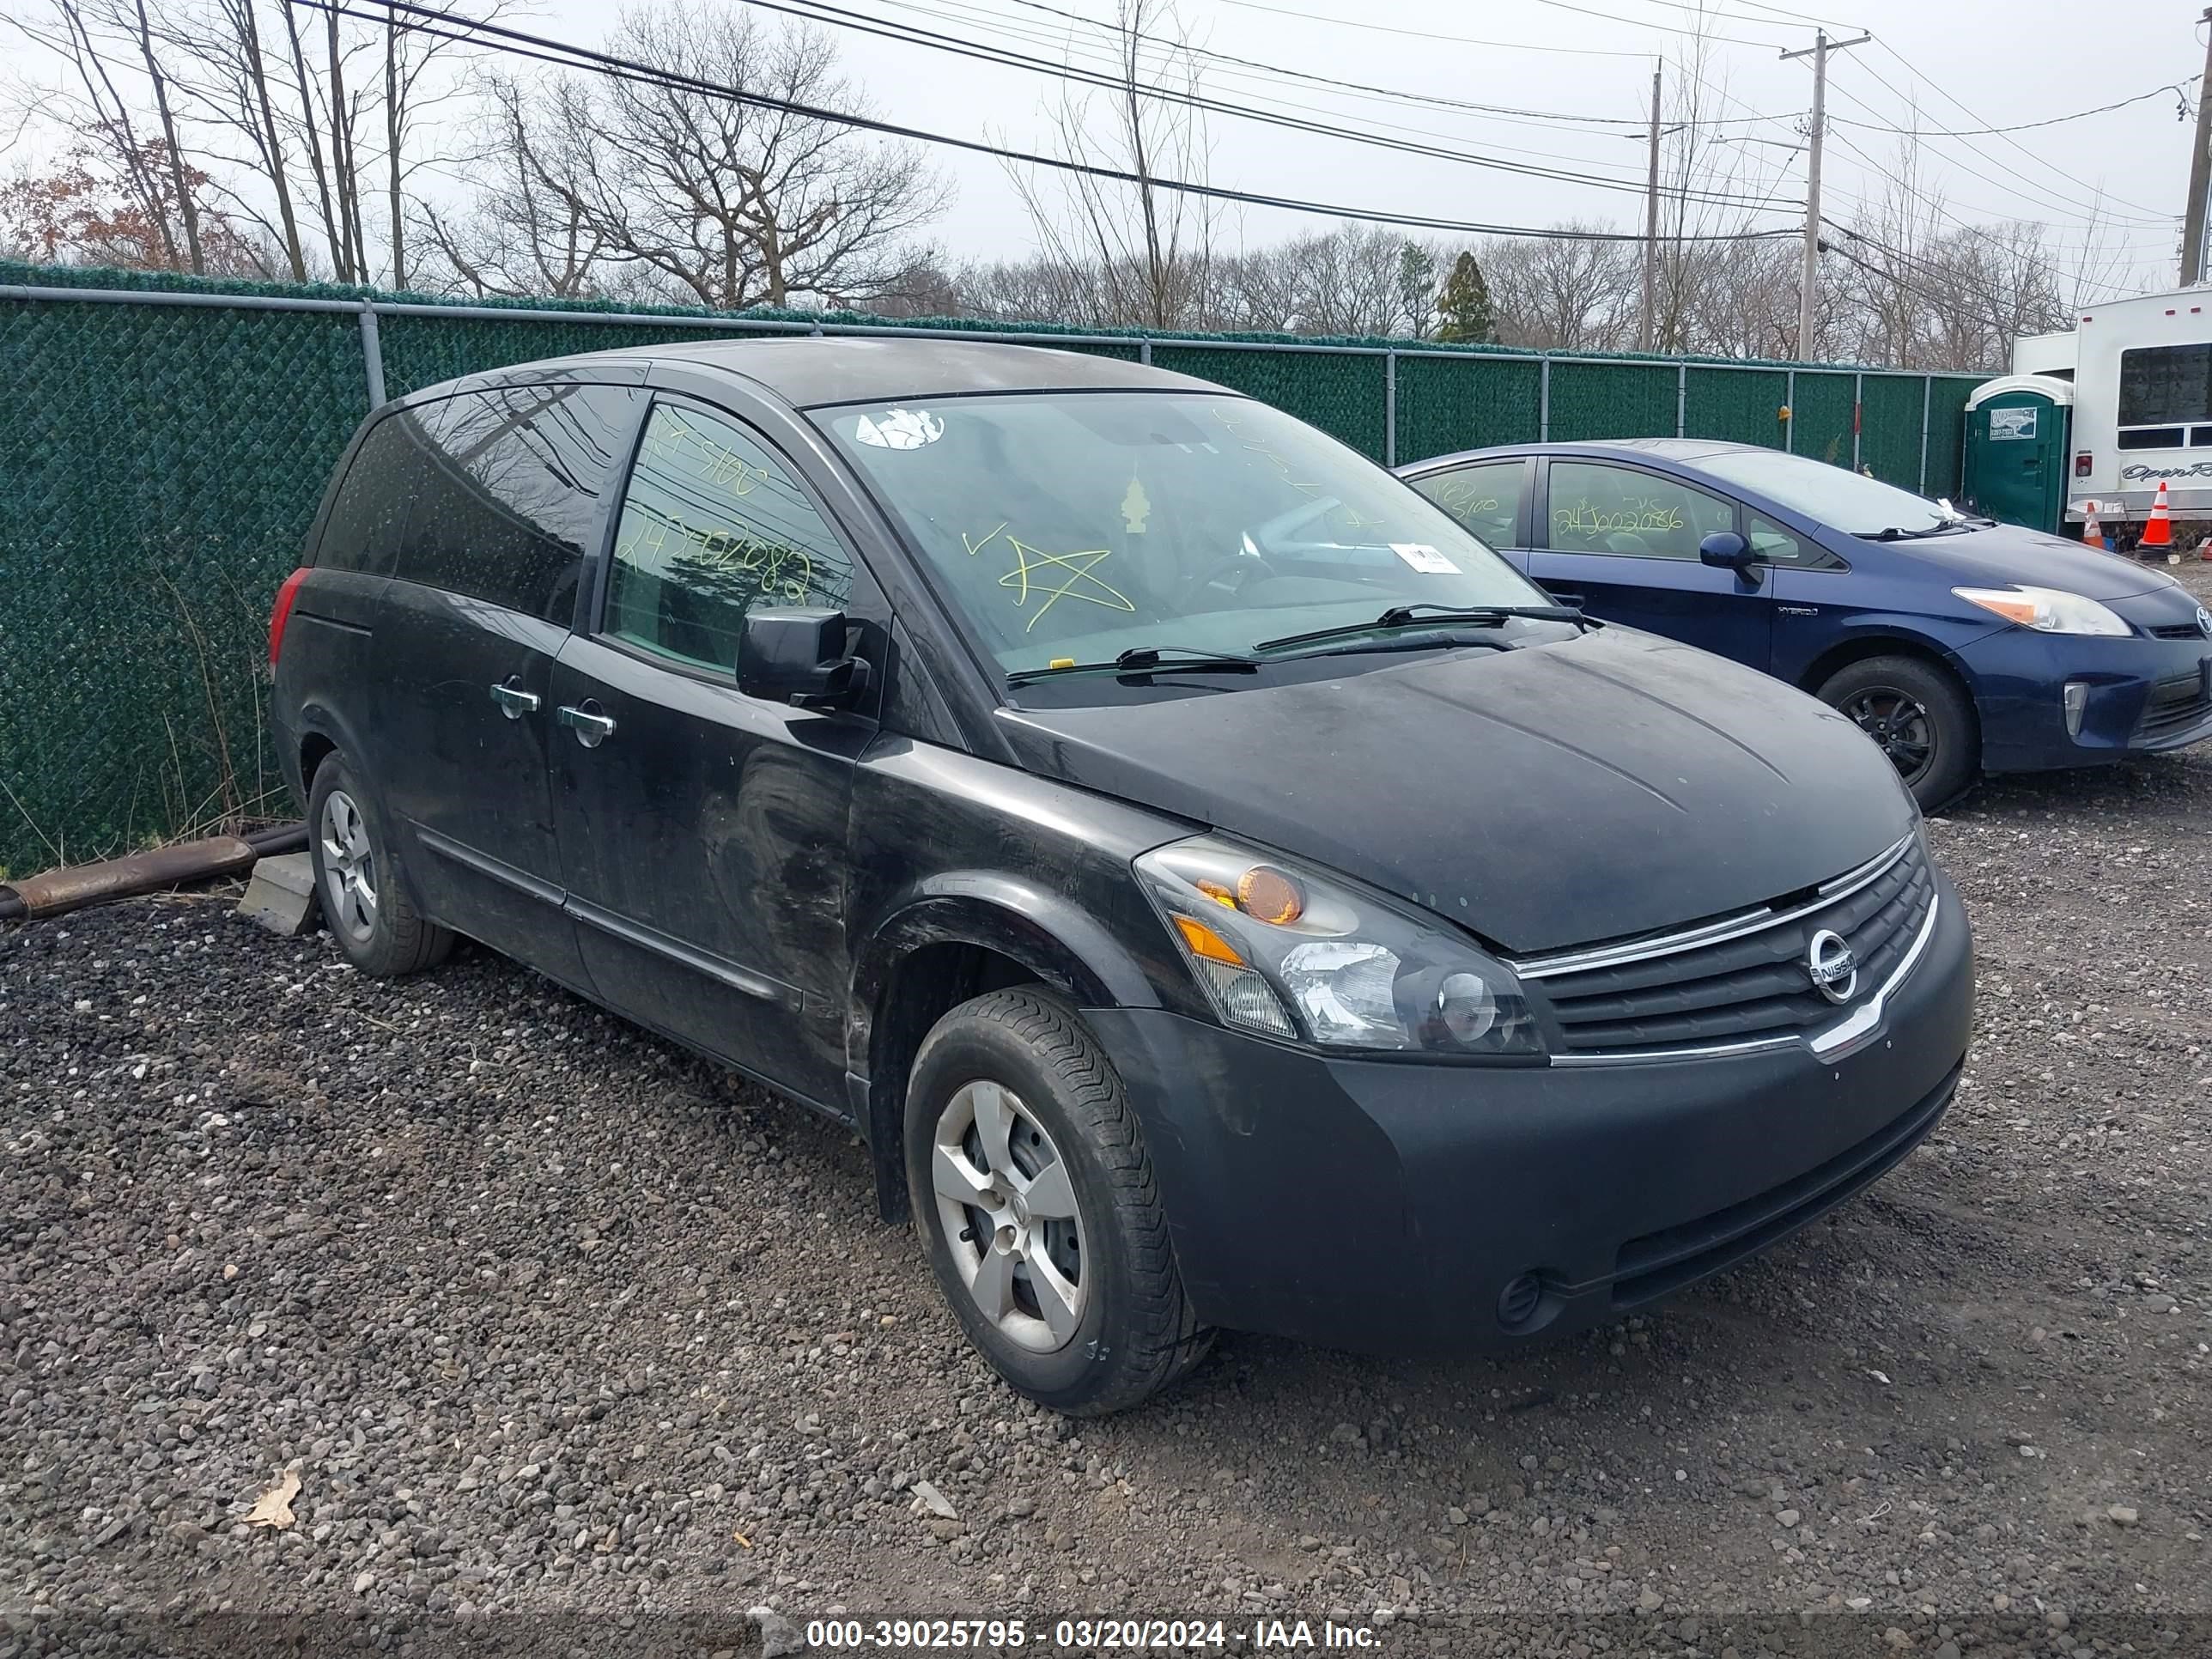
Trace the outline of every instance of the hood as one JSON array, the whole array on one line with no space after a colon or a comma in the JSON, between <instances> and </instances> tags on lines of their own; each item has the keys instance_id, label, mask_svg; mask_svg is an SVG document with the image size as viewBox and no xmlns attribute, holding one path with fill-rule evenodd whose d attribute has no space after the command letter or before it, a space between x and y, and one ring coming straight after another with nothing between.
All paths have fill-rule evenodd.
<instances>
[{"instance_id":1,"label":"hood","mask_svg":"<svg viewBox=\"0 0 2212 1659\"><path fill-rule=\"evenodd\" d=\"M2175 586L2170 578L2151 567L2042 532L2000 524L1954 534L1881 544L1885 550L1904 554L1950 573L1954 586L1999 586L2024 584L2061 589L2105 602Z\"/></svg>"},{"instance_id":2,"label":"hood","mask_svg":"<svg viewBox=\"0 0 2212 1659\"><path fill-rule=\"evenodd\" d=\"M1893 845L1914 825L1913 807L1889 763L1848 720L1784 684L1708 653L1632 630L1607 627L1565 641L1502 652L1465 650L1294 684L1255 684L1146 702L1002 712L1016 750L1029 770L1197 821L1354 877L1440 915L1516 954L1674 927L1795 892L1848 871Z\"/></svg>"}]
</instances>

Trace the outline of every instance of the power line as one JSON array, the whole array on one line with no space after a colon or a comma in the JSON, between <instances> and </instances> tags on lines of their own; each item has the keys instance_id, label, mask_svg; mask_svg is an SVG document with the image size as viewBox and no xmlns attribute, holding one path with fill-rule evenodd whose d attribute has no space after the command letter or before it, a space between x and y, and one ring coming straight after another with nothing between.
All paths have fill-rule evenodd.
<instances>
[{"instance_id":1,"label":"power line","mask_svg":"<svg viewBox=\"0 0 2212 1659\"><path fill-rule=\"evenodd\" d=\"M1144 42L1158 42L1195 57L1335 88L1393 100L1543 125L1566 124L1613 126L1639 131L1643 124L1636 119L1558 112L1531 111L1352 82L1179 42L1164 42L1160 36L1130 31L1131 37ZM1118 35L1124 33L1116 23L1070 11L1039 0L1012 0L1024 8Z\"/></svg>"},{"instance_id":2,"label":"power line","mask_svg":"<svg viewBox=\"0 0 2212 1659\"><path fill-rule=\"evenodd\" d=\"M2022 194L2044 209L2068 216L2095 213L2095 204L2062 196L2048 187L2024 179L2014 167L2009 178L1995 177L1954 155L1944 157L1947 164L2002 191ZM1916 138L1946 136L1939 128L1895 129L1903 137ZM2148 220L2131 215L2116 214L2109 216L2114 221L2133 224L2168 222L2172 216ZM1975 155L1997 167L2005 168L2008 165L1970 141L1965 147ZM1861 96L1839 85L1838 94L1870 113L1880 114ZM1864 65L1878 82L1902 100L1905 96L1873 70L1870 65ZM1881 170L1880 165L1869 159L1869 165Z\"/></svg>"},{"instance_id":3,"label":"power line","mask_svg":"<svg viewBox=\"0 0 2212 1659\"><path fill-rule=\"evenodd\" d=\"M1173 49L1215 61L1355 93L1542 125L1563 124L1613 126L1640 133L1644 124L1638 119L1553 111L1534 111L1481 103L1405 89L1372 86L1179 42L1165 42L1161 36L1133 32L1136 40L1170 46ZM1119 25L1045 3L1045 0L1012 0L1012 3L1110 33L1121 33ZM1786 118L1754 114L1681 122L1675 125L1715 125L1774 121ZM912 4L910 0L887 0L907 9L927 9ZM1647 58L1650 54L1606 54ZM1351 20L1319 19L1316 20L1351 23Z\"/></svg>"},{"instance_id":4,"label":"power line","mask_svg":"<svg viewBox=\"0 0 2212 1659\"><path fill-rule=\"evenodd\" d=\"M2201 73L2179 82L2172 83L2100 106L2064 115L2009 125L1959 130L1943 132L1942 136L1960 138L1995 135L1999 136L2064 124L2106 113L2171 93L2185 99L2188 87L2203 78ZM1881 123L1853 121L1840 118L1832 118L1837 124L1914 137L1913 130Z\"/></svg>"},{"instance_id":5,"label":"power line","mask_svg":"<svg viewBox=\"0 0 2212 1659\"><path fill-rule=\"evenodd\" d=\"M697 94L828 123L1078 174L1169 191L1353 221L1482 235L1573 241L1637 242L1641 234L1510 226L1393 213L1163 178L968 139L726 86L492 22L398 0L374 0L374 10L333 0L287 0L287 4L383 25L396 13L459 25L467 33L417 21L399 22L409 32L483 47L561 68L586 69L618 80ZM1735 243L1796 234L1785 229L1686 236L1669 240L1709 243Z\"/></svg>"},{"instance_id":6,"label":"power line","mask_svg":"<svg viewBox=\"0 0 2212 1659\"><path fill-rule=\"evenodd\" d=\"M1911 76L1932 88L1960 112L1984 127L1993 124L1966 105L1945 86L1922 73L1884 40L1877 43ZM2014 150L2057 178L2099 196L2103 192L2039 156L2008 135L1999 134ZM1961 134L1936 129L1941 136L1957 138L1994 165L2004 165ZM1869 65L1867 72L1910 108L1912 101ZM2113 195L2110 199L2156 216L2157 210Z\"/></svg>"},{"instance_id":7,"label":"power line","mask_svg":"<svg viewBox=\"0 0 2212 1659\"><path fill-rule=\"evenodd\" d=\"M1616 24L1676 35L1688 32L1683 25L1625 16L1575 3L1571 0L1538 0L1539 4ZM1768 24L1759 19L1741 19L1741 15L1721 12L1676 0L1651 0L1652 3L1667 4L1707 17L1735 18L1764 27L1783 27L1782 24ZM1703 29L1694 31L1706 40L1771 51L1778 43L1717 33Z\"/></svg>"},{"instance_id":8,"label":"power line","mask_svg":"<svg viewBox=\"0 0 2212 1659\"><path fill-rule=\"evenodd\" d=\"M1576 55L1646 59L1651 55L1649 52L1546 46L1470 38L1332 16L1264 3L1260 0L1219 0L1222 4L1359 30L1472 46Z\"/></svg>"},{"instance_id":9,"label":"power line","mask_svg":"<svg viewBox=\"0 0 2212 1659\"><path fill-rule=\"evenodd\" d=\"M1466 165L1634 195L1644 193L1641 182L1504 160L1498 157L1348 128L1300 116L1212 99L1197 93L1161 87L1144 88L1145 98L1346 142ZM1007 48L968 42L911 24L876 22L827 0L746 0L749 4L802 20L823 22L870 35L1119 92L1127 84L1121 76L1035 57ZM1714 205L1754 205L1753 199L1721 192L1692 191L1692 199Z\"/></svg>"}]
</instances>

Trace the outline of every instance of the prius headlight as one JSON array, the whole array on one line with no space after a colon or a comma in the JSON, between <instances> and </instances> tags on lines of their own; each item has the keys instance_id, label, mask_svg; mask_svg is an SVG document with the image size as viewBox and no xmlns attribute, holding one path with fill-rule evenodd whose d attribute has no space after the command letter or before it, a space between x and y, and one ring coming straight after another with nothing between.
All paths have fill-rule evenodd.
<instances>
[{"instance_id":1,"label":"prius headlight","mask_svg":"<svg viewBox=\"0 0 2212 1659\"><path fill-rule=\"evenodd\" d=\"M1953 590L1955 596L2013 623L2037 631L2069 635L2126 636L2133 631L2124 619L2101 603L2069 591L2021 584L1998 588L1957 587Z\"/></svg>"},{"instance_id":2,"label":"prius headlight","mask_svg":"<svg viewBox=\"0 0 2212 1659\"><path fill-rule=\"evenodd\" d=\"M1540 1058L1544 1051L1522 988L1509 969L1447 926L1401 908L1380 897L1211 835L1158 848L1135 860L1136 872L1219 1017L1231 1026L1328 1048L1504 1058Z\"/></svg>"}]
</instances>

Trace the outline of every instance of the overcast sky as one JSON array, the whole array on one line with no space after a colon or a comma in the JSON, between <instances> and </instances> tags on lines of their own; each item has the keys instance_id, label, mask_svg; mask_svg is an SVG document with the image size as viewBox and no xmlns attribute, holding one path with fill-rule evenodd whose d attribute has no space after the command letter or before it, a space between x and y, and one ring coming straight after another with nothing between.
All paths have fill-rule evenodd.
<instances>
[{"instance_id":1,"label":"overcast sky","mask_svg":"<svg viewBox=\"0 0 2212 1659\"><path fill-rule=\"evenodd\" d=\"M1206 62L1206 94L1516 161L1617 177L1629 193L1380 149L1216 114L1207 118L1212 181L1244 190L1476 222L1538 226L1576 217L1640 228L1644 148L1625 128L1557 120L1559 115L1644 119L1654 57L1680 58L1690 5L1656 0L1179 0L1177 16L1188 40L1215 52L1378 88L1541 112L1530 119L1382 100ZM2195 0L1857 0L1826 13L1820 1L1713 0L1707 98L1714 113L1746 118L1719 131L1770 141L1747 149L1745 180L1781 204L1765 218L1779 226L1802 216L1805 160L1797 129L1810 105L1811 65L1778 54L1811 43L1816 16L1838 37L1871 30L1874 42L1832 57L1824 199L1827 217L1849 224L1894 157L1901 125L1967 130L2062 116L2197 76L2205 58ZM2170 91L2120 110L2031 132L1926 141L1927 173L1961 222L2025 217L2046 222L2070 259L2102 195L2105 247L2154 285L2172 276L2191 134ZM837 28L846 66L884 117L918 127L1033 149L1049 141L1053 80ZM839 0L848 10L1065 61L1098 52L1103 36L1020 0ZM956 198L934 234L955 258L1019 255L1034 246L1030 226L1000 162L939 150ZM607 0L546 0L535 27L574 40L600 40L620 9ZM1304 221L1275 210L1241 208L1229 220L1231 240L1270 240ZM1060 11L1105 18L1114 0L1053 0Z\"/></svg>"}]
</instances>

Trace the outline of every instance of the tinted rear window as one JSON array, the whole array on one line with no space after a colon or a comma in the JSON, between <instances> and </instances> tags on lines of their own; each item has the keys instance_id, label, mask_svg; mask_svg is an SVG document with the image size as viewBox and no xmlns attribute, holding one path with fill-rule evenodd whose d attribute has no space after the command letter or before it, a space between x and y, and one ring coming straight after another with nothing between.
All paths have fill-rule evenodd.
<instances>
[{"instance_id":1,"label":"tinted rear window","mask_svg":"<svg viewBox=\"0 0 2212 1659\"><path fill-rule=\"evenodd\" d=\"M319 568L388 575L392 572L410 506L431 475L427 439L417 411L410 410L389 414L371 428L353 453L312 562Z\"/></svg>"},{"instance_id":2,"label":"tinted rear window","mask_svg":"<svg viewBox=\"0 0 2212 1659\"><path fill-rule=\"evenodd\" d=\"M461 394L425 410L424 424L433 451L429 475L410 512L397 574L552 621L568 620L586 540L596 521L602 495L643 394L631 387L525 385Z\"/></svg>"}]
</instances>

